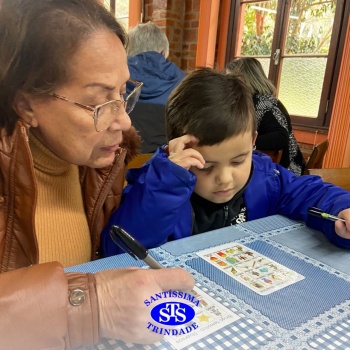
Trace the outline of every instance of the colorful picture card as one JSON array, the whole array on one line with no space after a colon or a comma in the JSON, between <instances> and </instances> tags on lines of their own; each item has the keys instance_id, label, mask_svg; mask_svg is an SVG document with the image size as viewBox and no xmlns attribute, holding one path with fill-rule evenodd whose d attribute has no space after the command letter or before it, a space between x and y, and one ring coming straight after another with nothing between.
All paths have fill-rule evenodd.
<instances>
[{"instance_id":1,"label":"colorful picture card","mask_svg":"<svg viewBox=\"0 0 350 350\"><path fill-rule=\"evenodd\" d=\"M233 243L230 243L211 248L198 252L197 255L228 275L260 295L267 295L304 279L304 276L249 248L241 244Z\"/></svg>"}]
</instances>

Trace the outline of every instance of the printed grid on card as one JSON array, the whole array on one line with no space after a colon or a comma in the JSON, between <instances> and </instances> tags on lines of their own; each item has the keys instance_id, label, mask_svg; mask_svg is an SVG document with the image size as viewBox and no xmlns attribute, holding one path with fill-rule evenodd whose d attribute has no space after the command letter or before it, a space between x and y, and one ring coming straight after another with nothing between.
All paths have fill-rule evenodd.
<instances>
[{"instance_id":1,"label":"printed grid on card","mask_svg":"<svg viewBox=\"0 0 350 350\"><path fill-rule=\"evenodd\" d=\"M230 243L201 251L197 253L197 255L228 275L252 290L261 295L267 295L273 292L304 279L304 276L284 266L248 247L237 243Z\"/></svg>"}]
</instances>

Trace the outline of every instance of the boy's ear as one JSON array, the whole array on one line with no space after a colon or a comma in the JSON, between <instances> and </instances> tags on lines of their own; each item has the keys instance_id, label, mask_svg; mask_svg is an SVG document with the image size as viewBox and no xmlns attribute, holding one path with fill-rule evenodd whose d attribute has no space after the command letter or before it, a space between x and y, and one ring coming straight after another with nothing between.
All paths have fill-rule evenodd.
<instances>
[{"instance_id":1,"label":"boy's ear","mask_svg":"<svg viewBox=\"0 0 350 350\"><path fill-rule=\"evenodd\" d=\"M32 103L31 98L27 94L20 92L18 92L15 97L12 107L16 112L19 117L32 127L36 127L38 126L38 122L35 117L34 114L32 107Z\"/></svg>"},{"instance_id":2,"label":"boy's ear","mask_svg":"<svg viewBox=\"0 0 350 350\"><path fill-rule=\"evenodd\" d=\"M258 135L258 133L256 130L252 139L252 143L254 146Z\"/></svg>"}]
</instances>

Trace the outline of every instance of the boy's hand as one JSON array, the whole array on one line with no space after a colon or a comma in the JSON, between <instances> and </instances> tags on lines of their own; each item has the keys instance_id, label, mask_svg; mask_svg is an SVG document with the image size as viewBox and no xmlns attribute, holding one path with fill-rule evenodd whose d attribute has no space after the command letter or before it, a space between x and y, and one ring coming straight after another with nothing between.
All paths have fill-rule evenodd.
<instances>
[{"instance_id":1,"label":"boy's hand","mask_svg":"<svg viewBox=\"0 0 350 350\"><path fill-rule=\"evenodd\" d=\"M188 170L193 166L201 169L204 167L205 161L203 157L199 152L192 148L193 146L197 145L199 140L193 135L184 135L184 136L171 140L169 143L168 149L169 155L168 159L174 163Z\"/></svg>"},{"instance_id":2,"label":"boy's hand","mask_svg":"<svg viewBox=\"0 0 350 350\"><path fill-rule=\"evenodd\" d=\"M338 235L339 236L343 238L350 239L350 208L342 211L338 214L338 218L339 217L346 220L346 222L336 221L335 224L335 230Z\"/></svg>"}]
</instances>

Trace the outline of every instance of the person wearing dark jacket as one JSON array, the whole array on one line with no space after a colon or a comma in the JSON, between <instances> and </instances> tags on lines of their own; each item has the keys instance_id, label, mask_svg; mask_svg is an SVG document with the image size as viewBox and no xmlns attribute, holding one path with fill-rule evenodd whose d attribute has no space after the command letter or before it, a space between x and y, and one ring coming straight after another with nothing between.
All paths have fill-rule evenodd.
<instances>
[{"instance_id":1,"label":"person wearing dark jacket","mask_svg":"<svg viewBox=\"0 0 350 350\"><path fill-rule=\"evenodd\" d=\"M243 57L234 60L229 63L226 68L226 73L241 73L254 90L253 100L256 114L258 136L256 142L257 149L264 150L272 150L276 151L283 150L282 156L279 164L292 171L297 175L302 175L305 167L305 162L294 135L292 128L290 116L287 110L280 100L275 97L276 90L273 84L266 76L260 62L256 58Z\"/></svg>"},{"instance_id":2,"label":"person wearing dark jacket","mask_svg":"<svg viewBox=\"0 0 350 350\"><path fill-rule=\"evenodd\" d=\"M323 232L331 242L340 247L350 249L350 193L338 187L322 181L320 177L307 175L299 176L272 161L267 155L253 151L256 138L256 121L250 86L244 81L242 76L222 74L208 68L203 68L190 73L171 95L166 108L167 135L170 141L169 145L160 147L150 160L140 168L130 169L127 174L128 185L123 189L122 206L112 214L107 228L102 234L102 248L106 257L121 252L109 238L108 227L113 224L121 226L148 248L156 247L166 242L276 214L283 215L295 220L304 220L309 227ZM332 222L308 215L307 209L312 206L318 207L324 211L343 218L346 222Z\"/></svg>"},{"instance_id":3,"label":"person wearing dark jacket","mask_svg":"<svg viewBox=\"0 0 350 350\"><path fill-rule=\"evenodd\" d=\"M142 140L141 149L142 153L151 153L166 142L164 119L164 115L165 105L169 96L173 90L185 77L185 73L173 63L167 60L169 52L169 43L166 35L158 26L151 22L136 25L136 27L129 30L129 40L127 48L128 59L128 63L131 79L143 82L141 94L139 100L130 116L134 127L138 130ZM129 82L127 85L127 92L131 91L134 87Z\"/></svg>"}]
</instances>

